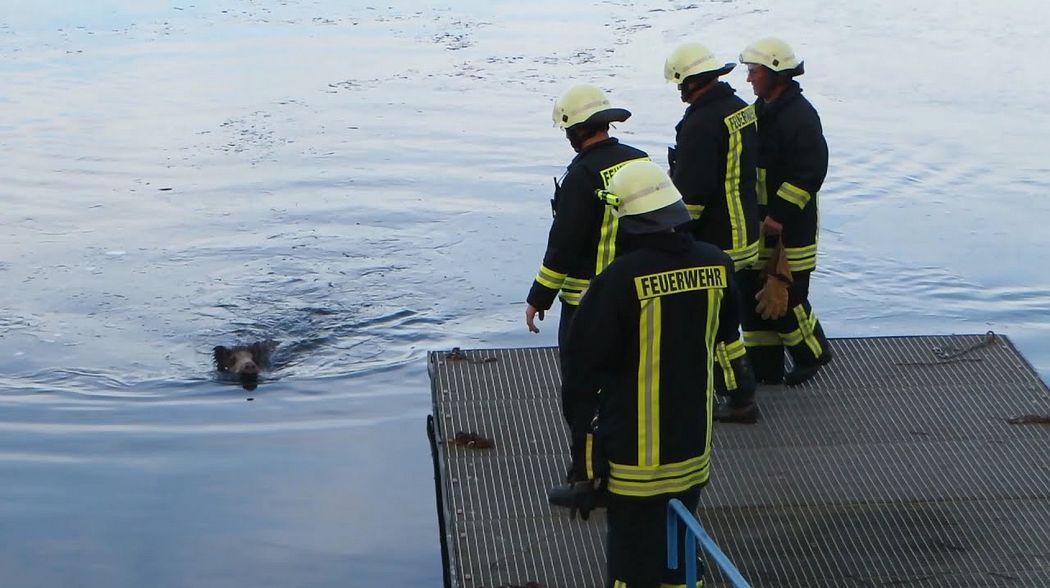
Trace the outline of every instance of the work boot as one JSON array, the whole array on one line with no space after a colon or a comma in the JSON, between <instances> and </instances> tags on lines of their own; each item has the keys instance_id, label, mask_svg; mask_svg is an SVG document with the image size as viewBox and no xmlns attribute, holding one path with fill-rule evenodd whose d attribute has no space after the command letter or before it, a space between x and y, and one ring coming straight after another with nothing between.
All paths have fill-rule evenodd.
<instances>
[{"instance_id":1,"label":"work boot","mask_svg":"<svg viewBox=\"0 0 1050 588\"><path fill-rule=\"evenodd\" d=\"M752 402L742 407L736 408L732 407L728 401L717 403L712 417L716 422L747 424L753 424L758 421L760 414L757 404Z\"/></svg>"},{"instance_id":2,"label":"work boot","mask_svg":"<svg viewBox=\"0 0 1050 588\"><path fill-rule=\"evenodd\" d=\"M808 365L795 365L791 371L784 375L784 383L788 386L796 386L813 378L819 371L821 367L831 362L833 355L829 347L825 347L824 353L818 358L815 363Z\"/></svg>"}]
</instances>

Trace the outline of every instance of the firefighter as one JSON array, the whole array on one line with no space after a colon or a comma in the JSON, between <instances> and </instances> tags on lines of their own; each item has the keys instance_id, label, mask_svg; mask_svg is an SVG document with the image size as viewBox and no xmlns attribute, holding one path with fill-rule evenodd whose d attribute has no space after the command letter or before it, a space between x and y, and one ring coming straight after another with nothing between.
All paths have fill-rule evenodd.
<instances>
[{"instance_id":1,"label":"firefighter","mask_svg":"<svg viewBox=\"0 0 1050 588\"><path fill-rule=\"evenodd\" d=\"M738 312L732 260L715 246L695 241L690 234L673 229L689 220L688 210L667 174L653 161L629 162L613 178L605 196L615 208L623 235L620 255L592 282L578 309L563 351L569 359L565 378L575 392L571 430L573 463L569 483L550 490L550 503L571 508L585 516L600 502L607 508L607 586L641 588L684 585L684 572L666 570L666 510L669 499L678 498L692 511L697 507L700 488L708 482L711 450L714 354L718 343L738 339ZM753 405L754 381L745 381L750 372L745 355L734 362L741 384L729 401L740 410Z\"/></svg>"},{"instance_id":2,"label":"firefighter","mask_svg":"<svg viewBox=\"0 0 1050 588\"><path fill-rule=\"evenodd\" d=\"M682 196L692 219L687 226L696 238L717 245L733 259L735 270L750 268L757 259L759 246L755 164L757 153L757 133L755 108L737 96L729 84L718 79L734 69L735 63L722 63L705 47L698 43L686 43L677 48L666 60L664 70L665 79L676 84L682 101L689 104L683 117L676 127L676 145L668 151L671 177Z\"/></svg>"},{"instance_id":3,"label":"firefighter","mask_svg":"<svg viewBox=\"0 0 1050 588\"><path fill-rule=\"evenodd\" d=\"M809 301L810 276L816 266L818 231L818 193L825 178L828 166L828 150L818 113L804 96L796 77L804 73L804 65L787 43L777 38L764 38L749 45L740 55L740 61L748 66L748 80L756 96L755 107L758 117L759 148L758 163L758 198L763 232L766 237L760 252L760 264L769 258L780 238L791 275L763 281L757 271L748 272L750 277L744 289L756 294L759 300L769 293L775 300L777 288L785 288L785 314L748 312L743 321L743 336L758 382L796 385L812 378L833 357L827 339ZM784 347L791 356L794 368L784 375ZM755 310L749 303L745 310Z\"/></svg>"},{"instance_id":4,"label":"firefighter","mask_svg":"<svg viewBox=\"0 0 1050 588\"><path fill-rule=\"evenodd\" d=\"M685 227L696 239L716 245L731 257L736 272L748 271L758 259L759 243L759 223L756 191L757 123L755 107L737 96L734 89L720 78L733 70L736 64L719 61L713 53L700 43L685 43L676 48L665 61L664 74L666 81L676 84L682 102L688 104L682 119L676 126L676 143L669 151L670 174L690 213L691 220ZM720 346L716 353L719 364L719 387L731 389L736 386L728 362L746 353L742 339ZM719 410L718 420L731 420Z\"/></svg>"},{"instance_id":5,"label":"firefighter","mask_svg":"<svg viewBox=\"0 0 1050 588\"><path fill-rule=\"evenodd\" d=\"M570 145L577 154L567 168L560 182L556 181L552 205L554 214L543 262L528 294L525 316L528 329L533 332L539 332L534 319L542 319L557 296L562 301L558 337L559 347L563 346L574 312L591 279L602 271L615 258L618 227L618 220L610 207L598 198L595 191L605 189L614 173L628 161L649 158L645 152L622 143L609 135L610 123L626 121L632 114L627 110L613 107L603 91L595 86L581 83L570 88L555 101L552 117L555 125L563 129ZM567 369L563 358L561 371Z\"/></svg>"}]
</instances>

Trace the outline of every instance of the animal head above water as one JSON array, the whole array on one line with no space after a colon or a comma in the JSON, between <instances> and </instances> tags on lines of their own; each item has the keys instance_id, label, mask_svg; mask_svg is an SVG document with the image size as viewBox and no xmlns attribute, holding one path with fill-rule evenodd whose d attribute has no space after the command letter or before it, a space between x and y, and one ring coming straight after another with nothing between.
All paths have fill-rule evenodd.
<instances>
[{"instance_id":1,"label":"animal head above water","mask_svg":"<svg viewBox=\"0 0 1050 588\"><path fill-rule=\"evenodd\" d=\"M272 341L262 341L246 345L239 345L231 347L217 346L213 348L213 356L215 367L220 373L235 375L245 389L253 390L257 387L259 373L270 366L270 356L277 343Z\"/></svg>"}]
</instances>

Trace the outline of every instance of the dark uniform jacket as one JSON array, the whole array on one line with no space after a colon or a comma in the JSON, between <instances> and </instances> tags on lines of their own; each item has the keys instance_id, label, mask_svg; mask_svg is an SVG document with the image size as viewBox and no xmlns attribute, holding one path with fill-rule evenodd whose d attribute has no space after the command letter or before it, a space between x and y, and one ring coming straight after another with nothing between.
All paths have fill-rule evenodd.
<instances>
[{"instance_id":1,"label":"dark uniform jacket","mask_svg":"<svg viewBox=\"0 0 1050 588\"><path fill-rule=\"evenodd\" d=\"M719 82L686 109L684 116L676 127L676 143L671 175L675 185L681 193L693 219L689 227L696 238L713 244L724 250L733 260L737 269L748 267L757 259L759 221L756 190L756 163L758 144L755 107L735 95L735 90L725 82Z\"/></svg>"},{"instance_id":2,"label":"dark uniform jacket","mask_svg":"<svg viewBox=\"0 0 1050 588\"><path fill-rule=\"evenodd\" d=\"M638 159L649 159L645 152L618 142L616 138L610 138L587 147L572 160L555 192L553 202L554 216L542 265L528 295L527 302L538 309L545 310L550 308L560 291L562 300L567 304L577 305L591 278L602 271L615 257L618 221L612 214L612 209L597 197L596 190L606 188L613 174L627 162Z\"/></svg>"},{"instance_id":3,"label":"dark uniform jacket","mask_svg":"<svg viewBox=\"0 0 1050 588\"><path fill-rule=\"evenodd\" d=\"M574 404L569 413L573 436L574 471L569 475L578 479L607 476L609 491L622 496L645 497L681 492L707 482L709 475L714 358L715 344L738 339L737 296L732 282L733 266L728 256L712 245L696 241L686 232L668 232L642 236L631 236L623 242L621 255L593 281L575 315L563 353L571 356L565 384L574 391ZM595 443L589 427L597 409L597 446L604 455L596 465L589 464L585 445ZM599 475L581 471L594 469Z\"/></svg>"},{"instance_id":4,"label":"dark uniform jacket","mask_svg":"<svg viewBox=\"0 0 1050 588\"><path fill-rule=\"evenodd\" d=\"M789 87L778 99L768 104L759 100L755 104L758 115L759 145L758 173L759 177L759 202L761 211L784 225L783 236L786 252L793 271L813 270L816 265L816 256L818 225L818 193L826 176L828 165L828 149L817 112L806 98L797 82L792 81Z\"/></svg>"}]
</instances>

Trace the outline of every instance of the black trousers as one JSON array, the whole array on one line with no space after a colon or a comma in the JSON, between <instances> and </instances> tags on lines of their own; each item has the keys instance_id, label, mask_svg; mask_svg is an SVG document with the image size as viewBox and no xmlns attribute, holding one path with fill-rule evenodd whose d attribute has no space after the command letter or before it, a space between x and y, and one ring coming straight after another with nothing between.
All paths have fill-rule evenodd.
<instances>
[{"instance_id":1,"label":"black trousers","mask_svg":"<svg viewBox=\"0 0 1050 588\"><path fill-rule=\"evenodd\" d=\"M811 270L792 272L793 284L789 291L789 307L785 316L775 320L764 320L755 310L756 302L754 297L763 285L761 270L748 270L737 273L744 301L741 321L744 343L758 382L779 382L784 376L784 352L786 348L796 366L813 366L828 349L828 343L822 327L815 315L808 299Z\"/></svg>"},{"instance_id":2,"label":"black trousers","mask_svg":"<svg viewBox=\"0 0 1050 588\"><path fill-rule=\"evenodd\" d=\"M561 302L561 312L558 333L558 341L559 349L564 348L567 338L572 319L578 306ZM567 390L563 384L560 389L561 395L563 415L571 429L573 423L570 410L572 405L570 403L574 398L576 392ZM567 366L566 359L564 354L559 353L559 360L562 377L567 373Z\"/></svg>"},{"instance_id":3,"label":"black trousers","mask_svg":"<svg viewBox=\"0 0 1050 588\"><path fill-rule=\"evenodd\" d=\"M678 498L690 512L695 511L699 500L700 486L683 493L653 498L635 498L609 494L607 500L607 588L660 588L664 586L685 586L685 557L697 558L697 553L684 554L684 526L679 525L679 568L673 571L666 568L666 536L667 504L671 498ZM702 574L698 579L698 586L702 586Z\"/></svg>"}]
</instances>

